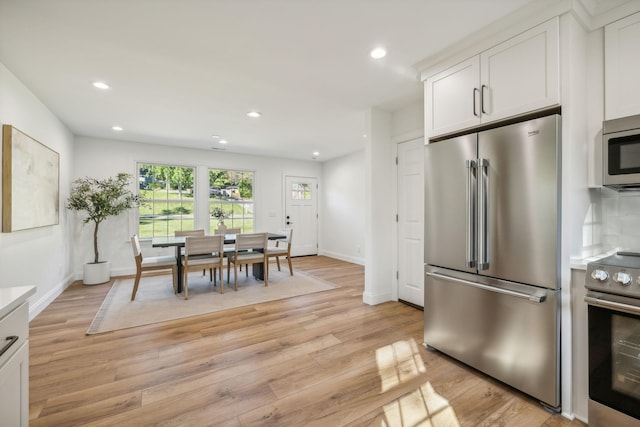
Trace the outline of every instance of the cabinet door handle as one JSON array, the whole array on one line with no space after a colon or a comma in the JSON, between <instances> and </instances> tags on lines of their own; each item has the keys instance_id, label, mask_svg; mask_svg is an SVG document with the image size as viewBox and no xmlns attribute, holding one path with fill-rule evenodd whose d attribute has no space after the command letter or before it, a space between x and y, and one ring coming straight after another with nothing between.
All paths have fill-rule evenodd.
<instances>
[{"instance_id":1,"label":"cabinet door handle","mask_svg":"<svg viewBox=\"0 0 640 427\"><path fill-rule=\"evenodd\" d=\"M477 117L481 117L480 116L477 111L476 104L476 93L479 92L478 88L473 88L472 97L473 95L473 115Z\"/></svg>"},{"instance_id":2,"label":"cabinet door handle","mask_svg":"<svg viewBox=\"0 0 640 427\"><path fill-rule=\"evenodd\" d=\"M480 99L481 109L482 114L487 114L487 112L485 109L485 89L488 88L487 86L483 84L481 87Z\"/></svg>"},{"instance_id":3,"label":"cabinet door handle","mask_svg":"<svg viewBox=\"0 0 640 427\"><path fill-rule=\"evenodd\" d=\"M6 341L10 341L0 350L0 356L1 356L20 338L17 336L8 336L7 338L6 336Z\"/></svg>"}]
</instances>

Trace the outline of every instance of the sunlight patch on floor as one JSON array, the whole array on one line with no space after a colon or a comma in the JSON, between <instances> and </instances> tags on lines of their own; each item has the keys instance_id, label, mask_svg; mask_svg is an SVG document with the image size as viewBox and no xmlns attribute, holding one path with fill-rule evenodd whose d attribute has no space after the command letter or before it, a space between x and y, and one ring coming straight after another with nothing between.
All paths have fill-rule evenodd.
<instances>
[{"instance_id":1,"label":"sunlight patch on floor","mask_svg":"<svg viewBox=\"0 0 640 427\"><path fill-rule=\"evenodd\" d=\"M416 426L435 427L459 427L460 425L454 410L450 405L448 401L438 394L428 381L416 390L399 398L384 406L384 419L381 425L392 427L412 427Z\"/></svg>"},{"instance_id":2,"label":"sunlight patch on floor","mask_svg":"<svg viewBox=\"0 0 640 427\"><path fill-rule=\"evenodd\" d=\"M454 410L446 399L437 393L428 381L417 389L398 398L384 406L384 418L381 425L392 427L426 426L433 427L459 427L459 423ZM386 392L425 373L426 369L421 356L418 344L412 339L398 342L376 349L376 359L381 385L381 393Z\"/></svg>"},{"instance_id":3,"label":"sunlight patch on floor","mask_svg":"<svg viewBox=\"0 0 640 427\"><path fill-rule=\"evenodd\" d=\"M418 346L414 339L408 340L398 341L392 344L376 349L376 359L381 382L382 393L389 390L427 371L420 355Z\"/></svg>"}]
</instances>

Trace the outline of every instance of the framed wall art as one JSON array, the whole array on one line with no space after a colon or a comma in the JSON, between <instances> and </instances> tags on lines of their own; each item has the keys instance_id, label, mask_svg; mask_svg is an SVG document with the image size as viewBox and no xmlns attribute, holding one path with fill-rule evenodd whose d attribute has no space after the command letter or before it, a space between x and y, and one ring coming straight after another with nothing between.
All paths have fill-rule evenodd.
<instances>
[{"instance_id":1,"label":"framed wall art","mask_svg":"<svg viewBox=\"0 0 640 427\"><path fill-rule=\"evenodd\" d=\"M36 140L10 125L3 125L2 130L3 137L2 154L2 232L9 232L59 224L59 154Z\"/></svg>"}]
</instances>

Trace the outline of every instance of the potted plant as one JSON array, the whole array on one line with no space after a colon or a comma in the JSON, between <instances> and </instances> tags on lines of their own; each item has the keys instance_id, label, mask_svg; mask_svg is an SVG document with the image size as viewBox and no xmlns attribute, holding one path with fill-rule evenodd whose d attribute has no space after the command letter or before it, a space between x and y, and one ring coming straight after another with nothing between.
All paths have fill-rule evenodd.
<instances>
[{"instance_id":1,"label":"potted plant","mask_svg":"<svg viewBox=\"0 0 640 427\"><path fill-rule=\"evenodd\" d=\"M90 285L104 283L110 280L110 263L106 261L100 261L98 246L98 233L100 224L110 216L116 216L129 209L140 205L143 201L140 197L129 190L128 186L132 175L120 172L117 176L104 179L98 179L86 177L77 179L73 183L70 195L66 205L67 209L87 213L82 224L94 223L93 239L94 257L93 261L84 265L83 284Z\"/></svg>"},{"instance_id":2,"label":"potted plant","mask_svg":"<svg viewBox=\"0 0 640 427\"><path fill-rule=\"evenodd\" d=\"M212 209L211 214L212 216L218 220L218 224L219 226L224 224L223 220L225 216L225 214L222 208L218 206L217 206Z\"/></svg>"}]
</instances>

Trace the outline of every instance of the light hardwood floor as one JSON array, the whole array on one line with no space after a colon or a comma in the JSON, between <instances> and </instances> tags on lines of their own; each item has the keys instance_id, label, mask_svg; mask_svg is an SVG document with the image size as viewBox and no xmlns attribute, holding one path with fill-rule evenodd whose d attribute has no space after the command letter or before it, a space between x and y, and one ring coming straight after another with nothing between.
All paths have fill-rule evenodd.
<instances>
[{"instance_id":1,"label":"light hardwood floor","mask_svg":"<svg viewBox=\"0 0 640 427\"><path fill-rule=\"evenodd\" d=\"M84 286L76 282L30 323L30 423L31 427L85 425L106 426L267 426L468 426L585 426L546 412L536 401L439 353L431 353L422 347L422 311L394 301L371 307L362 302L364 276L363 267L322 256L294 258L294 269L337 283L341 288L314 294L180 320L90 336L84 334L111 285Z\"/></svg>"}]
</instances>

